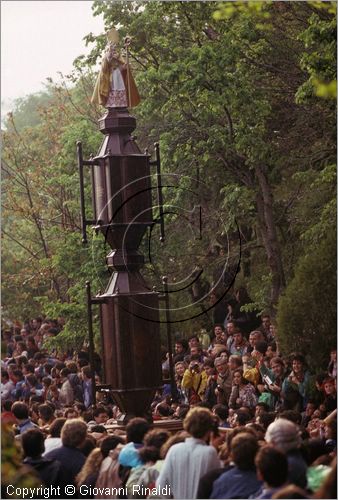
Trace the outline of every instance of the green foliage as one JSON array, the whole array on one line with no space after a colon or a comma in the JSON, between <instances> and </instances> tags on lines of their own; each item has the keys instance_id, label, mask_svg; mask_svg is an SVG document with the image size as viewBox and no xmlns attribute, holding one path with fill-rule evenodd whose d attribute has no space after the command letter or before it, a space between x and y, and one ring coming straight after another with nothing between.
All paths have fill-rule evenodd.
<instances>
[{"instance_id":1,"label":"green foliage","mask_svg":"<svg viewBox=\"0 0 338 500\"><path fill-rule=\"evenodd\" d=\"M18 131L22 130L26 127L30 127L35 126L41 123L42 118L41 114L44 107L48 106L52 99L52 91L48 87L44 92L40 92L33 94L31 94L25 97L16 99L14 103L16 122L16 127Z\"/></svg>"},{"instance_id":2,"label":"green foliage","mask_svg":"<svg viewBox=\"0 0 338 500\"><path fill-rule=\"evenodd\" d=\"M323 2L311 2L316 11L309 17L308 26L298 37L303 41L306 50L304 52L301 59L301 66L309 75L308 80L301 85L296 94L297 101L301 103L315 95L318 97L328 99L336 99L337 93L336 68L336 39L337 35L336 16L336 2L326 2L326 6Z\"/></svg>"},{"instance_id":3,"label":"green foliage","mask_svg":"<svg viewBox=\"0 0 338 500\"><path fill-rule=\"evenodd\" d=\"M310 190L316 193L315 202L317 206L315 208L312 204L312 217L313 217L311 225L303 232L302 237L309 245L317 244L325 238L325 237L336 224L337 217L336 194L336 165L333 164L328 165L316 175L314 180L310 184ZM311 206L311 202L309 199L309 206Z\"/></svg>"},{"instance_id":4,"label":"green foliage","mask_svg":"<svg viewBox=\"0 0 338 500\"><path fill-rule=\"evenodd\" d=\"M11 486L8 492L15 492L18 498L27 498L27 492L34 491L35 488L41 487L41 483L40 479L32 468L22 463L22 450L14 435L11 424L3 423L1 427L1 447L2 469L1 485L2 491L6 491L8 486Z\"/></svg>"},{"instance_id":5,"label":"green foliage","mask_svg":"<svg viewBox=\"0 0 338 500\"><path fill-rule=\"evenodd\" d=\"M79 185L75 143L80 139L84 140L84 156L97 150L102 137L94 126L89 113L85 113L86 95L83 91L83 83L80 77L76 86L71 90L50 84L48 99L40 96L28 96L27 101L21 100L8 118L3 136L3 283L2 302L4 318L15 318L23 320L41 314L41 310L52 317L64 316L67 322L64 332L57 341L59 347L81 342L87 336L85 297L85 280L91 280L94 293L107 282L107 272L104 267L104 243L89 232L89 247L82 248L79 223ZM32 102L38 102L39 118L37 123L34 114L25 116L25 111L30 108ZM86 179L87 206L90 206L90 180ZM25 118L25 125L17 126L17 121L22 124L22 114ZM93 260L97 263L96 267L92 265Z\"/></svg>"},{"instance_id":6,"label":"green foliage","mask_svg":"<svg viewBox=\"0 0 338 500\"><path fill-rule=\"evenodd\" d=\"M306 255L300 258L295 270L295 276L290 282L279 302L277 319L278 323L278 335L283 353L298 351L305 353L311 368L324 369L331 350L336 344L336 233L332 227L330 232Z\"/></svg>"},{"instance_id":7,"label":"green foliage","mask_svg":"<svg viewBox=\"0 0 338 500\"><path fill-rule=\"evenodd\" d=\"M219 20L231 18L235 16L240 14L245 15L253 15L261 18L262 19L268 19L270 15L267 9L272 2L268 0L264 1L249 0L248 2L242 1L235 1L231 2L227 1L223 2L218 5L218 9L213 14L214 19Z\"/></svg>"}]
</instances>

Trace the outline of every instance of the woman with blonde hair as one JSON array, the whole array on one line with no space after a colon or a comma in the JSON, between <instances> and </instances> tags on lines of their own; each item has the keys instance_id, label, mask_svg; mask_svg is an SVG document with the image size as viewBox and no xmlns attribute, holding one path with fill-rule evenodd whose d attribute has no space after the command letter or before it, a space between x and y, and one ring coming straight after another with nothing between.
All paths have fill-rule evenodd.
<instances>
[{"instance_id":1,"label":"woman with blonde hair","mask_svg":"<svg viewBox=\"0 0 338 500\"><path fill-rule=\"evenodd\" d=\"M86 460L81 470L75 479L75 483L78 490L83 485L94 487L98 476L98 472L101 464L103 460L103 456L100 448L96 447L91 451Z\"/></svg>"}]
</instances>

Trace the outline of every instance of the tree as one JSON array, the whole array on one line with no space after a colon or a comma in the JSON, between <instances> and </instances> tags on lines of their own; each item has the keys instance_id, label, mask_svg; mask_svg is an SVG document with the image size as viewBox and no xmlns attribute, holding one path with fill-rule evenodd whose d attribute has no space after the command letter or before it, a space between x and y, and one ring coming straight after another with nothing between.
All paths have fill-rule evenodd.
<instances>
[{"instance_id":1,"label":"tree","mask_svg":"<svg viewBox=\"0 0 338 500\"><path fill-rule=\"evenodd\" d=\"M295 351L302 352L306 355L309 365L313 369L321 370L326 369L330 351L336 346L336 312L337 308L336 295L336 275L332 270L332 265L336 260L336 232L331 226L330 230L317 246L314 246L308 254L300 258L295 271L295 275L279 301L277 320L278 324L278 338L280 339L282 351L288 354Z\"/></svg>"},{"instance_id":2,"label":"tree","mask_svg":"<svg viewBox=\"0 0 338 500\"><path fill-rule=\"evenodd\" d=\"M68 322L59 342L70 343L87 335L84 285L87 279L92 279L95 292L100 285L100 280L106 281L109 272L104 270L103 244L98 238L92 237L87 248L81 247L79 207L79 187L75 143L81 137L84 141L84 154L88 155L97 149L101 138L94 125L95 121L85 109L86 101L82 82L80 78L71 90L50 84L48 98L38 96L28 96L27 101L21 100L13 113L9 115L3 135L3 155L2 160L3 182L3 285L2 304L5 317L24 319L40 312L42 306L45 313L54 316L65 315ZM32 101L38 102L39 120L34 114L31 124L25 112ZM94 253L101 254L95 269L91 264ZM87 198L89 198L90 182L87 178ZM17 121L26 125L17 128Z\"/></svg>"},{"instance_id":3,"label":"tree","mask_svg":"<svg viewBox=\"0 0 338 500\"><path fill-rule=\"evenodd\" d=\"M222 238L213 222L220 206L229 208L233 201L233 191L237 189L236 218L240 224L241 232L250 237L245 242L245 249L251 257L251 266L271 281L270 297L260 297L260 307L274 307L298 257L298 253L288 260L294 243L291 225L288 219L289 209L299 197L299 190L307 188L291 181L291 190L288 185L294 173L308 169L310 157L316 169L320 169L335 157L335 143L328 128L334 124L334 114L332 108L319 100L301 105L295 101L295 95L308 78L303 63L307 49L300 38L310 25L314 11L318 16L329 15L331 24L334 14L320 11L315 6L303 4L226 2L221 6L235 10L235 15L218 16L217 22L213 19L214 3L194 4L183 2L149 4L94 2L95 13L103 13L107 27L119 23L122 36L129 34L133 38L132 55L133 63L138 71L137 78L144 100L138 111L141 124L141 137L161 137L164 168L185 175L193 171L202 186L210 232ZM91 56L91 62L98 54L102 47L101 37ZM254 289L260 286L252 280L248 283ZM232 230L235 223L232 209Z\"/></svg>"}]
</instances>

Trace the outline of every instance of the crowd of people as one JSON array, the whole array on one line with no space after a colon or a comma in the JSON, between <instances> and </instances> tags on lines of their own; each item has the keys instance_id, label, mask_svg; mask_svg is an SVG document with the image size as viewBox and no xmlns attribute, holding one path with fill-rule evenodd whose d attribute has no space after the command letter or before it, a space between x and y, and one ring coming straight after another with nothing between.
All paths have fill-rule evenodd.
<instances>
[{"instance_id":1,"label":"crowd of people","mask_svg":"<svg viewBox=\"0 0 338 500\"><path fill-rule=\"evenodd\" d=\"M336 498L336 385L337 371L336 350L332 348L325 371L315 374L309 370L304 355L297 353L286 355L280 352L276 327L268 315L264 315L252 331L245 323L230 317L223 323L214 325L213 331L202 330L186 339L176 339L173 358L175 384L168 382L169 356L165 353L162 363L164 386L157 392L151 407L153 423L139 417L131 419L124 430L114 426L121 412L107 392L97 392L94 406L92 386L92 370L99 385L102 375L99 354L95 358L95 366L90 366L87 348L62 352L45 350L45 340L61 333L65 321L37 318L2 330L1 382L3 447L12 450L4 454L6 466L2 479L2 498L18 498L16 488L23 476L30 478L30 488L55 488L52 498ZM166 423L169 419L181 421L183 430L168 432ZM42 498L36 493L30 498Z\"/></svg>"}]
</instances>

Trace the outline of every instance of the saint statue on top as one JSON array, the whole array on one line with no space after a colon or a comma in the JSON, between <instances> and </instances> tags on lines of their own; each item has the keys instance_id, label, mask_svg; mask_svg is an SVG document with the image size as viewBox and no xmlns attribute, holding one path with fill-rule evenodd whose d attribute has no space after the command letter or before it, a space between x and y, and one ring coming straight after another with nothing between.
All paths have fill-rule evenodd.
<instances>
[{"instance_id":1,"label":"saint statue on top","mask_svg":"<svg viewBox=\"0 0 338 500\"><path fill-rule=\"evenodd\" d=\"M100 104L106 108L119 108L134 107L138 105L140 101L140 97L129 65L128 56L128 48L131 40L126 36L125 44L127 55L126 62L121 56L118 49L118 33L114 27L107 34L107 43L100 70L95 86L92 98L92 103Z\"/></svg>"}]
</instances>

